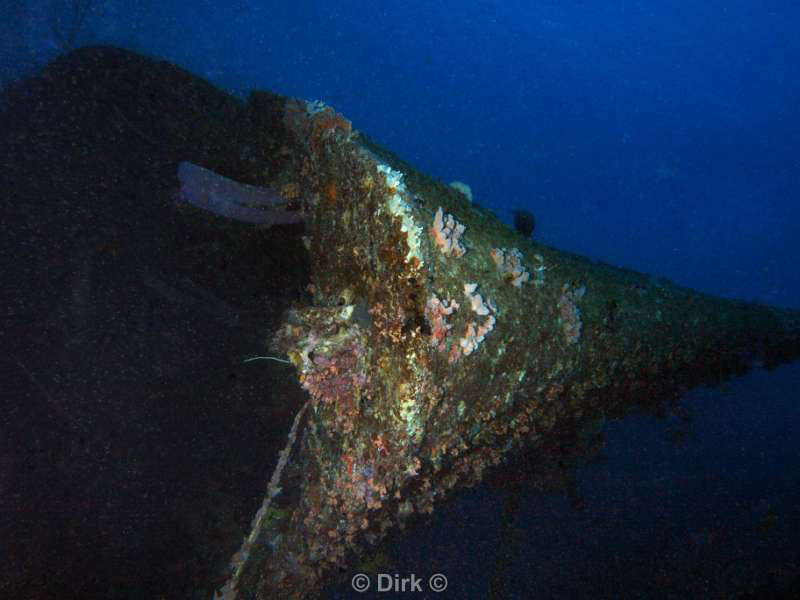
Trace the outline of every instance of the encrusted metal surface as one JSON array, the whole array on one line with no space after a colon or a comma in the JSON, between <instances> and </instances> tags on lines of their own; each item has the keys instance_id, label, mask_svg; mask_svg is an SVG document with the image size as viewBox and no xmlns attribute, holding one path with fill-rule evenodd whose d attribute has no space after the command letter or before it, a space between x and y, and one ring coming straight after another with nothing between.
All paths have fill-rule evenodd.
<instances>
[{"instance_id":1,"label":"encrusted metal surface","mask_svg":"<svg viewBox=\"0 0 800 600\"><path fill-rule=\"evenodd\" d=\"M306 243L312 269L311 304L293 309L273 342L276 349L290 358L309 397L309 410L296 444L290 442L283 492L275 495L268 517L261 519L249 545L233 561L234 576L226 589L227 597L269 598L314 596L332 572L346 565L360 547L374 543L415 513L430 513L453 488L479 482L487 469L521 447L530 448L565 430L576 430L591 420L620 415L637 403L655 403L698 383L714 383L759 357L770 365L794 357L799 349L797 313L709 297L652 277L594 262L526 240L454 189L426 177L351 130L349 121L324 105L288 99L284 106L286 168L267 184L304 199Z\"/></svg>"}]
</instances>

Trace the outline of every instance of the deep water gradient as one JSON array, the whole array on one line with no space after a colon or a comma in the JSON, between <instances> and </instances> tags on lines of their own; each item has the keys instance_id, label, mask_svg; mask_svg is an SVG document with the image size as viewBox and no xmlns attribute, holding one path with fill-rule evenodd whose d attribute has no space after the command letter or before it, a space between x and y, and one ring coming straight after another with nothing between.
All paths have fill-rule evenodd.
<instances>
[{"instance_id":1,"label":"deep water gradient","mask_svg":"<svg viewBox=\"0 0 800 600\"><path fill-rule=\"evenodd\" d=\"M800 37L796 35L800 5L789 1L619 2L366 2L160 2L94 2L76 38L79 43L109 42L170 60L240 95L255 87L329 103L369 135L420 168L445 181L459 180L471 185L476 202L489 207L511 224L513 208L527 209L537 216L536 238L548 244L672 280L712 294L800 308L798 228L800 221L800 118ZM700 580L737 589L797 575L800 454L791 424L797 422L799 368L796 364L734 380L723 390L697 391L684 398L690 424L635 418L608 427L607 462L580 470L583 513L559 495L528 494L516 518L520 532L507 573L517 597L620 596L627 581L631 590L701 593ZM459 595L489 585L480 557L494 552L493 529L500 501L485 490L465 493L455 504L461 514L436 516L433 525L396 549L397 570L447 571ZM0 8L0 83L31 72L55 55L70 24L72 1L4 2ZM334 597L349 597L346 585Z\"/></svg>"}]
</instances>

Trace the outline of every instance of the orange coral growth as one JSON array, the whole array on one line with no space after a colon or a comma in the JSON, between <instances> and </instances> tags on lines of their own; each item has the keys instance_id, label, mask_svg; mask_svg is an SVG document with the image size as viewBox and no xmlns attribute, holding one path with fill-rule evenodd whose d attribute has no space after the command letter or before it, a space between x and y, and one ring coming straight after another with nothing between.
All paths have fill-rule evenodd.
<instances>
[{"instance_id":1,"label":"orange coral growth","mask_svg":"<svg viewBox=\"0 0 800 600\"><path fill-rule=\"evenodd\" d=\"M310 102L294 99L289 99L286 104L284 114L284 124L294 135L298 139L305 142L311 151L316 151L322 141L337 132L348 136L352 131L352 123L328 106L318 101Z\"/></svg>"},{"instance_id":2,"label":"orange coral growth","mask_svg":"<svg viewBox=\"0 0 800 600\"><path fill-rule=\"evenodd\" d=\"M309 144L313 149L321 140L337 130L346 135L352 132L352 125L350 121L334 111L331 107L327 107L311 114L312 130L309 139Z\"/></svg>"},{"instance_id":3,"label":"orange coral growth","mask_svg":"<svg viewBox=\"0 0 800 600\"><path fill-rule=\"evenodd\" d=\"M504 276L505 280L512 284L514 287L519 288L525 283L529 281L530 275L523 263L523 257L520 251L515 248L508 250L505 248L492 248L489 253L497 268L497 272Z\"/></svg>"},{"instance_id":4,"label":"orange coral growth","mask_svg":"<svg viewBox=\"0 0 800 600\"><path fill-rule=\"evenodd\" d=\"M327 199L330 203L335 203L337 199L337 186L335 181L331 180L326 187L325 191L325 195Z\"/></svg>"},{"instance_id":5,"label":"orange coral growth","mask_svg":"<svg viewBox=\"0 0 800 600\"><path fill-rule=\"evenodd\" d=\"M439 248L442 254L446 256L459 257L463 256L466 250L460 240L465 230L465 226L457 222L452 215L444 213L440 206L435 214L433 226L430 229L430 233L434 241Z\"/></svg>"},{"instance_id":6,"label":"orange coral growth","mask_svg":"<svg viewBox=\"0 0 800 600\"><path fill-rule=\"evenodd\" d=\"M433 293L426 304L425 315L429 322L431 327L431 345L435 346L441 353L447 350L445 339L452 325L447 323L447 317L460 307L455 301L442 301Z\"/></svg>"}]
</instances>

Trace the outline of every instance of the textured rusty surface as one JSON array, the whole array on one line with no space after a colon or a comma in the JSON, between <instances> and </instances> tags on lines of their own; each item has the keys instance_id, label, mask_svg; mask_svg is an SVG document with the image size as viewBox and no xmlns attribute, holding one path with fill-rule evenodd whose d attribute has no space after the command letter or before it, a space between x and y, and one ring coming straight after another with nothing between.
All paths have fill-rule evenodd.
<instances>
[{"instance_id":1,"label":"textured rusty surface","mask_svg":"<svg viewBox=\"0 0 800 600\"><path fill-rule=\"evenodd\" d=\"M490 466L524 454L537 469L550 449L573 446L611 417L673 399L692 385L713 384L756 363L769 367L798 356L799 313L708 297L655 278L593 262L523 239L457 191L432 180L351 130L350 122L330 108L259 91L241 101L176 67L110 47L77 50L25 85L5 91L2 125L3 188L10 191L3 242L11 295L5 327L13 358L6 370L11 395L7 453L15 462L45 456L46 469L27 468L19 502L5 577L19 597L63 595L72 583L127 590L144 597L188 597L195 582L183 571L192 552L205 554L203 576L235 542L254 472L269 484L251 533L232 560L225 598L310 598L368 548L419 515L431 513L452 490L480 481ZM268 187L305 214L305 232L298 226L261 229L172 205L180 162L189 161L242 184ZM291 360L306 397L282 380L291 368L271 361L237 369L267 328L277 326L274 353ZM53 489L80 489L70 518L52 519ZM230 535L210 535L212 517L231 521ZM203 536L178 535L173 515L177 515ZM542 483L558 485L561 474L543 468ZM271 320L296 297L301 297L276 325ZM74 597L102 596L78 589ZM142 519L148 507L159 519Z\"/></svg>"},{"instance_id":2,"label":"textured rusty surface","mask_svg":"<svg viewBox=\"0 0 800 600\"><path fill-rule=\"evenodd\" d=\"M348 120L325 107L258 91L243 101L172 65L110 47L76 50L0 96L0 179L6 198L0 247L8 293L4 313L6 419L0 475L13 491L3 513L5 560L0 578L9 597L206 597L230 576L225 596L247 598L311 597L383 536L440 507L448 491L478 481L496 461L523 462L541 487L562 485L566 474L547 465L550 451L576 448L568 460L597 451L580 440L636 406L658 407L694 384L713 384L754 364L770 367L798 356L798 312L714 299L651 277L593 262L524 240L450 187L442 186L351 131ZM180 162L189 161L240 183L269 187L306 214L306 225L258 228L174 204ZM218 581L214 576L238 546L253 495L266 494L253 530ZM241 362L264 344L264 332L278 327L273 352L295 363ZM503 479L500 468L484 480Z\"/></svg>"},{"instance_id":3,"label":"textured rusty surface","mask_svg":"<svg viewBox=\"0 0 800 600\"><path fill-rule=\"evenodd\" d=\"M526 240L458 192L418 172L353 131L345 118L318 104L287 99L281 118L265 117L265 121L284 125L283 170L265 183L305 199L307 248L312 271L311 301L290 311L273 344L295 364L300 383L310 395L310 410L288 458L281 491L255 525L256 532L233 562L234 576L227 589L228 596L267 598L313 596L333 573L346 566L361 546L374 544L415 513L430 513L453 488L480 482L486 470L521 448L530 448L599 418L620 416L637 404L655 404L699 383L714 384L760 360L770 366L797 356L800 325L797 312L712 298L653 277L605 265Z\"/></svg>"}]
</instances>

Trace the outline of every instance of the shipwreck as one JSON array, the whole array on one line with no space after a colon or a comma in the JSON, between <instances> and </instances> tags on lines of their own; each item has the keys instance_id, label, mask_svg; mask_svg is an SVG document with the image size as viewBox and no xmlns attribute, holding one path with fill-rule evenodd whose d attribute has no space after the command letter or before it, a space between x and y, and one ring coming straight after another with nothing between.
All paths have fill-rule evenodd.
<instances>
[{"instance_id":1,"label":"shipwreck","mask_svg":"<svg viewBox=\"0 0 800 600\"><path fill-rule=\"evenodd\" d=\"M456 490L480 483L492 469L520 455L568 445L584 431L639 407L669 402L694 385L713 385L756 364L771 368L800 354L800 312L712 297L656 278L553 249L519 234L458 190L425 175L354 129L348 118L325 104L259 91L239 100L171 65L112 48L82 49L48 67L30 87L11 91L9 96L25 118L7 117L6 187L15 194L7 207L22 230L13 252L36 266L13 271L26 307L42 306L42 343L37 346L29 323L20 321L16 364L31 405L44 402L73 439L99 434L92 418L109 402L67 401L49 392L48 375L95 351L98 373L119 376L119 407L147 406L146 418L170 404L162 391L178 360L186 372L195 364L194 335L212 340L242 322L233 299L219 300L243 281L276 282L281 264L304 290L275 313L254 369L280 368L303 389L283 411L288 425L272 445L278 449L261 470L266 489L250 527L213 588L225 600L314 597L361 552L415 519L432 513ZM194 390L192 377L174 375L175 387L186 390L185 415L209 411L215 401ZM105 314L110 332L128 311L143 315L110 342L90 329ZM123 378L136 360L151 360L152 389ZM149 431L144 419L132 414L107 431ZM236 431L235 414L226 407L208 430ZM189 262L203 272L206 289L179 271ZM54 190L59 201L44 219L39 200ZM146 342L151 320L171 332ZM53 242L61 232L71 232L69 254ZM210 362L205 372L218 389L227 389ZM69 263L63 278L47 253ZM180 316L190 309L202 314L187 326ZM51 312L51 297L61 298L64 315ZM137 303L139 297L151 297L155 312ZM49 292L36 297L44 271ZM21 417L18 439L26 440L27 427ZM127 190L108 201L123 180ZM62 326L66 342L52 342ZM29 103L25 94L52 100ZM51 357L52 346L66 349Z\"/></svg>"},{"instance_id":2,"label":"shipwreck","mask_svg":"<svg viewBox=\"0 0 800 600\"><path fill-rule=\"evenodd\" d=\"M276 358L288 356L309 399L299 408L252 529L231 562L232 575L220 593L222 598L265 598L310 596L362 546L376 543L415 514L430 514L452 490L480 482L487 470L517 453L577 432L587 424L623 415L634 406L658 404L697 384L714 384L760 360L770 367L798 355L800 323L797 312L710 297L649 276L620 269L538 244L515 232L460 192L423 174L353 130L348 119L321 103L288 98L273 102L289 162L264 184L297 204L305 223L304 242L310 264L309 301L291 308L271 343Z\"/></svg>"}]
</instances>

